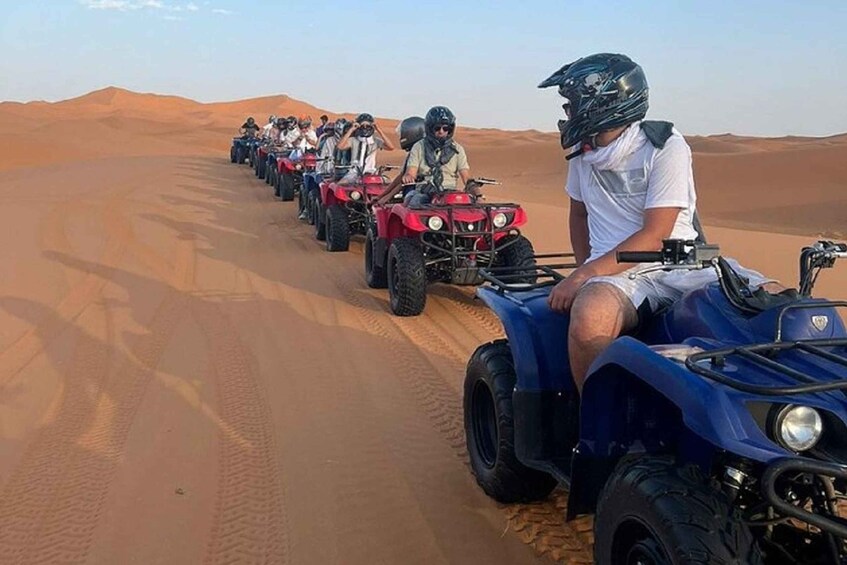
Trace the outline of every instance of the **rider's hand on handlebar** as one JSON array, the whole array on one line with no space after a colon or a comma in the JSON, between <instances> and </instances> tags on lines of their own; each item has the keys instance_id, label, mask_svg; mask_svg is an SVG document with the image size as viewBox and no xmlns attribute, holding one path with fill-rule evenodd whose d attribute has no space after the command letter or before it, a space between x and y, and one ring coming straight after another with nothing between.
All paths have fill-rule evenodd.
<instances>
[{"instance_id":1,"label":"rider's hand on handlebar","mask_svg":"<svg viewBox=\"0 0 847 565\"><path fill-rule=\"evenodd\" d=\"M407 174L402 177L402 181L404 185L415 184L416 180L415 176L409 175L411 174Z\"/></svg>"}]
</instances>

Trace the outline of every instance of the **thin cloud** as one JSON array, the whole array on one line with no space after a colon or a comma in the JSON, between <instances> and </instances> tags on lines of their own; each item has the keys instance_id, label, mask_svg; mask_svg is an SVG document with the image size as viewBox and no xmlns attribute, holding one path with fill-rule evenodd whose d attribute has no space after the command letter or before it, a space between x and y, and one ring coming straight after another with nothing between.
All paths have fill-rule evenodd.
<instances>
[{"instance_id":1,"label":"thin cloud","mask_svg":"<svg viewBox=\"0 0 847 565\"><path fill-rule=\"evenodd\" d=\"M224 15L228 16L236 13L230 10L219 8L214 8L216 9L212 9L212 12L216 14Z\"/></svg>"},{"instance_id":2,"label":"thin cloud","mask_svg":"<svg viewBox=\"0 0 847 565\"><path fill-rule=\"evenodd\" d=\"M146 9L152 10L156 10L173 14L176 13L197 12L201 9L196 3L190 2L183 4L177 4L160 0L79 0L80 4L90 9L126 11L134 11Z\"/></svg>"}]
</instances>

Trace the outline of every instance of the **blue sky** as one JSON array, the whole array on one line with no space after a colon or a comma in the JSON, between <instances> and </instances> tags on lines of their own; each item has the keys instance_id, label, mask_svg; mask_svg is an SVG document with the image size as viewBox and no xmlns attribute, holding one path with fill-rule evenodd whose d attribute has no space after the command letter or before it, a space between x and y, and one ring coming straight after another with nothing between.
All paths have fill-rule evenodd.
<instances>
[{"instance_id":1,"label":"blue sky","mask_svg":"<svg viewBox=\"0 0 847 565\"><path fill-rule=\"evenodd\" d=\"M562 0L516 1L296 0L53 0L49 1L4 3L0 28L0 100L64 99L112 84L139 91L181 95L207 102L284 93L334 111L366 111L391 118L423 113L433 104L449 105L464 125L553 130L561 112L554 90L537 90L536 85L559 66L583 55L601 51L624 52L643 66L651 86L651 118L673 120L685 134L733 133L755 135L825 135L847 131L847 3L843 0L643 1L567 2Z\"/></svg>"}]
</instances>

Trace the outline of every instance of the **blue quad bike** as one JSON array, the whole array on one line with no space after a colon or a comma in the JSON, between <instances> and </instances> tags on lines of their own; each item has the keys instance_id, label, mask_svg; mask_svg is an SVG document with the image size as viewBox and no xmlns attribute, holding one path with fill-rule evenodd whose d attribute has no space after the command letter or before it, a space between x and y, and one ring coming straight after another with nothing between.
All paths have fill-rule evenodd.
<instances>
[{"instance_id":1,"label":"blue quad bike","mask_svg":"<svg viewBox=\"0 0 847 565\"><path fill-rule=\"evenodd\" d=\"M503 504L544 500L559 483L568 490L567 519L594 513L595 561L601 565L751 563L847 564L847 522L838 510L847 492L847 332L838 312L847 302L811 298L818 272L847 256L847 245L821 241L801 251L799 288L776 294L751 290L712 244L668 239L660 252L620 252L619 262L656 262L633 276L656 270L715 269L718 281L688 293L670 307L642 319L637 331L614 341L591 366L580 400L570 373L567 346L568 316L552 312L547 305L548 293L572 264L541 264L567 255L538 255L536 267L490 268L483 273L488 283L477 294L502 320L507 338L479 346L468 363L464 388L464 419L471 469L483 491Z\"/></svg>"},{"instance_id":2,"label":"blue quad bike","mask_svg":"<svg viewBox=\"0 0 847 565\"><path fill-rule=\"evenodd\" d=\"M252 157L256 148L261 143L260 139L254 136L243 135L238 137L233 137L230 152L231 163L243 164L249 161L252 163Z\"/></svg>"}]
</instances>

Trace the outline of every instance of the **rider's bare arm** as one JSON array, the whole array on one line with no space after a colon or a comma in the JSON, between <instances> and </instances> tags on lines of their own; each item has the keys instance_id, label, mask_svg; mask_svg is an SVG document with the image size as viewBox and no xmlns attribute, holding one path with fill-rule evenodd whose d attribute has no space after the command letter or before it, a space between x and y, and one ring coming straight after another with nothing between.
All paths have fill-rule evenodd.
<instances>
[{"instance_id":1,"label":"rider's bare arm","mask_svg":"<svg viewBox=\"0 0 847 565\"><path fill-rule=\"evenodd\" d=\"M379 203L383 204L389 200L401 190L403 186L403 175L399 175L393 179L393 180L386 188L378 197L377 200Z\"/></svg>"},{"instance_id":2,"label":"rider's bare arm","mask_svg":"<svg viewBox=\"0 0 847 565\"><path fill-rule=\"evenodd\" d=\"M472 178L470 173L470 169L469 168L465 169L458 170L458 175L463 185L467 185L468 181ZM473 186L468 192L478 197L482 197L483 195L480 186Z\"/></svg>"},{"instance_id":3,"label":"rider's bare arm","mask_svg":"<svg viewBox=\"0 0 847 565\"><path fill-rule=\"evenodd\" d=\"M402 177L402 182L405 184L411 184L415 183L418 173L418 167L414 167L408 166L405 173Z\"/></svg>"},{"instance_id":4,"label":"rider's bare arm","mask_svg":"<svg viewBox=\"0 0 847 565\"><path fill-rule=\"evenodd\" d=\"M358 128L359 124L354 123L343 135L340 139L338 143L337 148L341 150L347 150L350 146L350 138L353 134Z\"/></svg>"},{"instance_id":5,"label":"rider's bare arm","mask_svg":"<svg viewBox=\"0 0 847 565\"><path fill-rule=\"evenodd\" d=\"M377 123L374 121L374 126L375 132L379 134L380 137L383 141L383 145L382 149L387 151L391 151L395 149L395 147L389 137L384 134Z\"/></svg>"},{"instance_id":6,"label":"rider's bare arm","mask_svg":"<svg viewBox=\"0 0 847 565\"><path fill-rule=\"evenodd\" d=\"M588 215L586 207L583 202L570 198L569 227L572 248L575 255L575 260L578 265L582 265L587 260L590 255L590 249L588 225Z\"/></svg>"},{"instance_id":7,"label":"rider's bare arm","mask_svg":"<svg viewBox=\"0 0 847 565\"><path fill-rule=\"evenodd\" d=\"M628 251L661 250L664 239L670 238L672 232L678 216L682 208L672 207L662 207L660 208L649 208L644 211L644 221L642 229L633 234L616 247L601 257L582 266L579 270L587 270L584 274L587 278L595 276L613 275L625 271L633 265L618 263L616 257L617 251Z\"/></svg>"}]
</instances>

